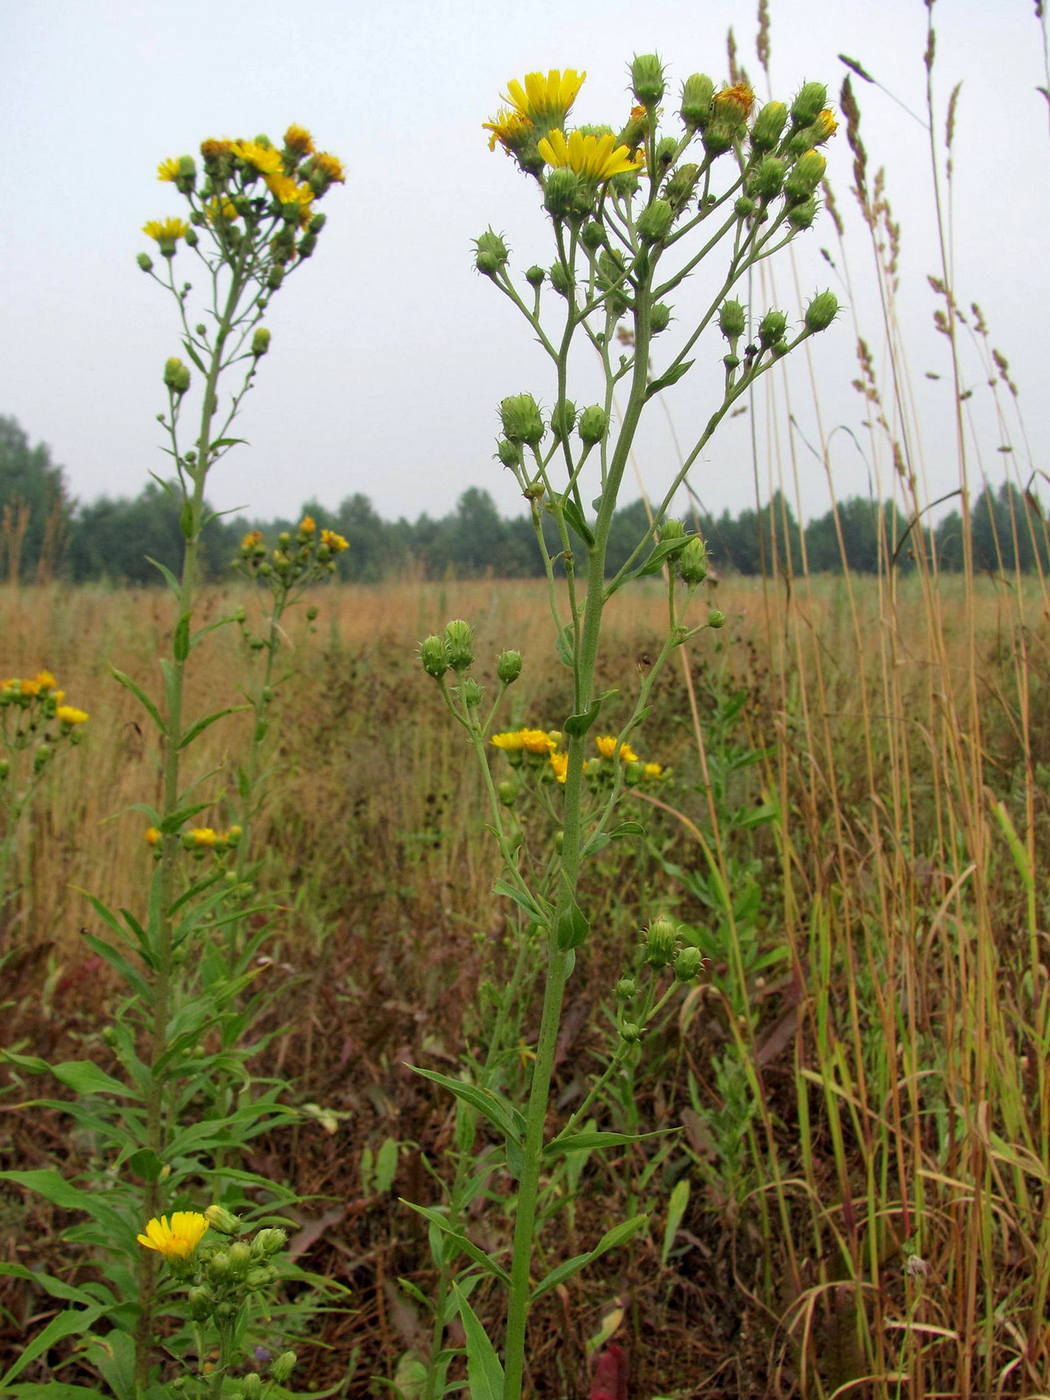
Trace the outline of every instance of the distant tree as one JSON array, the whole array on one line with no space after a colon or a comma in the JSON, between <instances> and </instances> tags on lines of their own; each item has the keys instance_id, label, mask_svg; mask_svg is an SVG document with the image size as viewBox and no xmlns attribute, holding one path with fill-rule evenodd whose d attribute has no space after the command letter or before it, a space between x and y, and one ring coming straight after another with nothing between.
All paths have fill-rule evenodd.
<instances>
[{"instance_id":1,"label":"distant tree","mask_svg":"<svg viewBox=\"0 0 1050 1400\"><path fill-rule=\"evenodd\" d=\"M162 576L151 560L155 560L173 570L179 567L182 556L182 537L177 503L155 482L149 481L137 498L102 498L78 510L72 530L69 557L72 576L76 581L99 578L142 584L162 583ZM200 555L202 571L207 578L220 577L234 553L240 531L235 524L213 519L203 530Z\"/></svg>"},{"instance_id":2,"label":"distant tree","mask_svg":"<svg viewBox=\"0 0 1050 1400\"><path fill-rule=\"evenodd\" d=\"M0 571L9 578L46 577L52 573L66 544L73 506L66 489L63 469L52 461L49 449L42 443L31 447L27 436L13 417L0 416Z\"/></svg>"}]
</instances>

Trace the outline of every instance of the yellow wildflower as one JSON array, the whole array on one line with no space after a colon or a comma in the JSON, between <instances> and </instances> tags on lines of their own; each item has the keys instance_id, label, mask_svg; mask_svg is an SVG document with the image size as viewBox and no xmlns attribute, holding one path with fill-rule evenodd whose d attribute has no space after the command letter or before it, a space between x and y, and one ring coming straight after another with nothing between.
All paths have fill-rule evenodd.
<instances>
[{"instance_id":1,"label":"yellow wildflower","mask_svg":"<svg viewBox=\"0 0 1050 1400\"><path fill-rule=\"evenodd\" d=\"M233 143L228 140L207 139L201 143L200 150L202 157L206 160L217 160L221 157L231 153Z\"/></svg>"},{"instance_id":2,"label":"yellow wildflower","mask_svg":"<svg viewBox=\"0 0 1050 1400\"><path fill-rule=\"evenodd\" d=\"M304 516L298 527L299 532L306 535L313 535L316 531L316 522L310 515Z\"/></svg>"},{"instance_id":3,"label":"yellow wildflower","mask_svg":"<svg viewBox=\"0 0 1050 1400\"><path fill-rule=\"evenodd\" d=\"M19 687L22 694L27 696L34 697L39 696L41 687L36 680L22 679L19 683Z\"/></svg>"},{"instance_id":4,"label":"yellow wildflower","mask_svg":"<svg viewBox=\"0 0 1050 1400\"><path fill-rule=\"evenodd\" d=\"M282 162L279 152L270 147L254 141L232 141L230 148L233 154L246 164L251 166L258 172L264 175L272 175L282 171Z\"/></svg>"},{"instance_id":5,"label":"yellow wildflower","mask_svg":"<svg viewBox=\"0 0 1050 1400\"><path fill-rule=\"evenodd\" d=\"M46 691L54 689L56 683L54 675L50 672L46 670L39 671L35 678L35 682L40 689Z\"/></svg>"},{"instance_id":6,"label":"yellow wildflower","mask_svg":"<svg viewBox=\"0 0 1050 1400\"><path fill-rule=\"evenodd\" d=\"M189 227L186 222L177 217L172 217L162 220L150 220L142 228L142 232L154 239L160 244L174 245L177 240L184 237Z\"/></svg>"},{"instance_id":7,"label":"yellow wildflower","mask_svg":"<svg viewBox=\"0 0 1050 1400\"><path fill-rule=\"evenodd\" d=\"M286 147L302 157L311 154L314 148L311 134L307 129L292 123L284 134L284 142Z\"/></svg>"},{"instance_id":8,"label":"yellow wildflower","mask_svg":"<svg viewBox=\"0 0 1050 1400\"><path fill-rule=\"evenodd\" d=\"M828 140L837 131L838 123L831 109L822 109L813 125L812 133L815 144Z\"/></svg>"},{"instance_id":9,"label":"yellow wildflower","mask_svg":"<svg viewBox=\"0 0 1050 1400\"><path fill-rule=\"evenodd\" d=\"M553 750L555 745L548 732L535 729L523 729L521 732L522 746L527 752L543 755L549 755Z\"/></svg>"},{"instance_id":10,"label":"yellow wildflower","mask_svg":"<svg viewBox=\"0 0 1050 1400\"><path fill-rule=\"evenodd\" d=\"M754 94L748 83L740 83L726 88L715 94L712 102L715 115L733 122L744 121L750 113L754 100Z\"/></svg>"},{"instance_id":11,"label":"yellow wildflower","mask_svg":"<svg viewBox=\"0 0 1050 1400\"><path fill-rule=\"evenodd\" d=\"M561 70L551 69L546 76L540 72L526 74L523 85L515 80L508 81L508 89L502 100L523 118L537 125L546 127L561 126L573 104L586 77L586 73L571 69Z\"/></svg>"},{"instance_id":12,"label":"yellow wildflower","mask_svg":"<svg viewBox=\"0 0 1050 1400\"><path fill-rule=\"evenodd\" d=\"M567 775L568 755L560 752L554 752L550 754L549 761L557 782L565 784Z\"/></svg>"},{"instance_id":13,"label":"yellow wildflower","mask_svg":"<svg viewBox=\"0 0 1050 1400\"><path fill-rule=\"evenodd\" d=\"M180 170L180 163L179 158L167 158L160 163L157 168L159 180L170 182L175 180Z\"/></svg>"},{"instance_id":14,"label":"yellow wildflower","mask_svg":"<svg viewBox=\"0 0 1050 1400\"><path fill-rule=\"evenodd\" d=\"M282 173L273 173L265 175L265 181L270 191L282 205L298 203L303 206L308 205L315 197L313 189L307 184L298 184L293 180Z\"/></svg>"},{"instance_id":15,"label":"yellow wildflower","mask_svg":"<svg viewBox=\"0 0 1050 1400\"><path fill-rule=\"evenodd\" d=\"M494 149L498 140L507 154L512 154L524 144L533 128L533 123L518 112L501 109L493 121L482 124L483 128L490 130L489 147L490 151Z\"/></svg>"},{"instance_id":16,"label":"yellow wildflower","mask_svg":"<svg viewBox=\"0 0 1050 1400\"><path fill-rule=\"evenodd\" d=\"M145 1233L136 1235L137 1241L145 1247L161 1253L165 1258L181 1260L188 1258L196 1249L209 1227L208 1221L203 1214L191 1210L172 1213L170 1224L167 1216L150 1219L145 1228Z\"/></svg>"},{"instance_id":17,"label":"yellow wildflower","mask_svg":"<svg viewBox=\"0 0 1050 1400\"><path fill-rule=\"evenodd\" d=\"M185 840L192 846L203 847L214 847L219 839L217 832L209 827L190 829L186 834Z\"/></svg>"},{"instance_id":18,"label":"yellow wildflower","mask_svg":"<svg viewBox=\"0 0 1050 1400\"><path fill-rule=\"evenodd\" d=\"M221 220L229 224L238 218L238 212L234 204L229 199L214 197L205 205L205 213L208 220L213 226L219 225Z\"/></svg>"},{"instance_id":19,"label":"yellow wildflower","mask_svg":"<svg viewBox=\"0 0 1050 1400\"><path fill-rule=\"evenodd\" d=\"M149 826L144 833L144 839L147 844L151 846L156 846L161 841L161 832L156 826Z\"/></svg>"},{"instance_id":20,"label":"yellow wildflower","mask_svg":"<svg viewBox=\"0 0 1050 1400\"><path fill-rule=\"evenodd\" d=\"M59 705L54 713L61 724L72 727L86 722L89 717L87 713L75 707L66 705Z\"/></svg>"},{"instance_id":21,"label":"yellow wildflower","mask_svg":"<svg viewBox=\"0 0 1050 1400\"><path fill-rule=\"evenodd\" d=\"M253 551L263 542L263 535L261 531L256 530L248 532L242 539L240 548L244 551Z\"/></svg>"},{"instance_id":22,"label":"yellow wildflower","mask_svg":"<svg viewBox=\"0 0 1050 1400\"><path fill-rule=\"evenodd\" d=\"M595 743L602 757L611 759L617 754L617 741L615 736L609 735L596 736ZM637 755L627 742L619 744L619 759L624 762L638 762Z\"/></svg>"},{"instance_id":23,"label":"yellow wildflower","mask_svg":"<svg viewBox=\"0 0 1050 1400\"><path fill-rule=\"evenodd\" d=\"M658 780L663 774L663 768L661 764L654 762L646 762L643 767L643 775L646 780Z\"/></svg>"},{"instance_id":24,"label":"yellow wildflower","mask_svg":"<svg viewBox=\"0 0 1050 1400\"><path fill-rule=\"evenodd\" d=\"M321 534L322 543L333 553L339 553L348 548L348 542L343 536L332 530L328 529L322 529Z\"/></svg>"},{"instance_id":25,"label":"yellow wildflower","mask_svg":"<svg viewBox=\"0 0 1050 1400\"><path fill-rule=\"evenodd\" d=\"M345 175L343 166L339 158L327 152L320 152L315 155L314 164L327 178L331 183L345 183Z\"/></svg>"},{"instance_id":26,"label":"yellow wildflower","mask_svg":"<svg viewBox=\"0 0 1050 1400\"><path fill-rule=\"evenodd\" d=\"M641 156L633 156L626 145L617 145L615 137L608 133L598 136L572 131L567 139L562 129L555 129L538 142L537 151L546 163L555 167L568 167L584 178L603 181L622 173L635 171L642 166Z\"/></svg>"}]
</instances>

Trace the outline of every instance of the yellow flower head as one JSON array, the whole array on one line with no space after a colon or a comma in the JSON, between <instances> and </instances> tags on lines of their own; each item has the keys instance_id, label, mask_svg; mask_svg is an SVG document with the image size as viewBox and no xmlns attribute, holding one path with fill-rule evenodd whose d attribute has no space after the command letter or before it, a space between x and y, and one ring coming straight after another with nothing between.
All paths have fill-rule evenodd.
<instances>
[{"instance_id":1,"label":"yellow flower head","mask_svg":"<svg viewBox=\"0 0 1050 1400\"><path fill-rule=\"evenodd\" d=\"M22 679L19 684L21 693L26 696L35 697L39 696L41 688L38 680Z\"/></svg>"},{"instance_id":2,"label":"yellow flower head","mask_svg":"<svg viewBox=\"0 0 1050 1400\"><path fill-rule=\"evenodd\" d=\"M822 109L813 125L812 135L815 144L821 143L829 139L837 131L838 123L831 109Z\"/></svg>"},{"instance_id":3,"label":"yellow flower head","mask_svg":"<svg viewBox=\"0 0 1050 1400\"><path fill-rule=\"evenodd\" d=\"M218 226L224 223L230 223L238 218L237 209L229 199L220 199L214 196L205 207L205 213L208 220L213 226Z\"/></svg>"},{"instance_id":4,"label":"yellow flower head","mask_svg":"<svg viewBox=\"0 0 1050 1400\"><path fill-rule=\"evenodd\" d=\"M743 122L750 113L754 100L754 94L748 83L740 83L726 88L715 94L713 101L713 109L716 116L735 124Z\"/></svg>"},{"instance_id":5,"label":"yellow flower head","mask_svg":"<svg viewBox=\"0 0 1050 1400\"><path fill-rule=\"evenodd\" d=\"M627 146L617 145L615 137L608 133L598 136L572 131L567 139L562 129L555 129L538 142L537 151L546 163L555 167L568 167L582 177L600 182L622 173L635 171L642 166L642 156L633 156Z\"/></svg>"},{"instance_id":6,"label":"yellow flower head","mask_svg":"<svg viewBox=\"0 0 1050 1400\"><path fill-rule=\"evenodd\" d=\"M310 515L304 516L298 527L299 532L306 535L313 535L316 531L316 522Z\"/></svg>"},{"instance_id":7,"label":"yellow flower head","mask_svg":"<svg viewBox=\"0 0 1050 1400\"><path fill-rule=\"evenodd\" d=\"M188 831L185 838L191 846L202 847L214 847L219 840L217 832L211 828L193 828Z\"/></svg>"},{"instance_id":8,"label":"yellow flower head","mask_svg":"<svg viewBox=\"0 0 1050 1400\"><path fill-rule=\"evenodd\" d=\"M165 1258L181 1260L188 1258L196 1249L209 1227L208 1221L203 1214L191 1211L173 1212L169 1225L168 1216L150 1219L145 1228L145 1233L136 1236L138 1242L145 1247L161 1253Z\"/></svg>"},{"instance_id":9,"label":"yellow flower head","mask_svg":"<svg viewBox=\"0 0 1050 1400\"><path fill-rule=\"evenodd\" d=\"M326 177L331 183L345 183L345 175L342 163L336 156L326 152L320 152L315 155L314 164Z\"/></svg>"},{"instance_id":10,"label":"yellow flower head","mask_svg":"<svg viewBox=\"0 0 1050 1400\"><path fill-rule=\"evenodd\" d=\"M161 220L150 220L142 228L142 232L154 239L162 246L166 244L173 246L178 239L183 238L188 231L188 224L176 216Z\"/></svg>"},{"instance_id":11,"label":"yellow flower head","mask_svg":"<svg viewBox=\"0 0 1050 1400\"><path fill-rule=\"evenodd\" d=\"M549 761L557 782L565 784L567 775L568 755L560 752L554 752L550 754Z\"/></svg>"},{"instance_id":12,"label":"yellow flower head","mask_svg":"<svg viewBox=\"0 0 1050 1400\"><path fill-rule=\"evenodd\" d=\"M170 182L175 180L180 171L180 162L178 158L167 158L158 165L158 180Z\"/></svg>"},{"instance_id":13,"label":"yellow flower head","mask_svg":"<svg viewBox=\"0 0 1050 1400\"><path fill-rule=\"evenodd\" d=\"M256 171L264 175L272 175L282 171L282 162L279 152L256 141L236 141L231 143L230 148L233 154Z\"/></svg>"},{"instance_id":14,"label":"yellow flower head","mask_svg":"<svg viewBox=\"0 0 1050 1400\"><path fill-rule=\"evenodd\" d=\"M322 543L333 553L340 553L348 548L348 541L342 536L336 532L329 529L322 529L321 534Z\"/></svg>"},{"instance_id":15,"label":"yellow flower head","mask_svg":"<svg viewBox=\"0 0 1050 1400\"><path fill-rule=\"evenodd\" d=\"M497 141L501 144L507 154L512 155L525 145L533 128L533 123L518 112L501 109L493 121L482 124L483 128L490 131L489 146L490 151L495 149Z\"/></svg>"},{"instance_id":16,"label":"yellow flower head","mask_svg":"<svg viewBox=\"0 0 1050 1400\"><path fill-rule=\"evenodd\" d=\"M156 846L161 841L161 832L156 826L149 826L144 833L144 839L147 844L151 846Z\"/></svg>"},{"instance_id":17,"label":"yellow flower head","mask_svg":"<svg viewBox=\"0 0 1050 1400\"><path fill-rule=\"evenodd\" d=\"M86 722L89 717L87 713L75 707L66 705L59 705L55 710L56 717L62 725L72 727Z\"/></svg>"},{"instance_id":18,"label":"yellow flower head","mask_svg":"<svg viewBox=\"0 0 1050 1400\"><path fill-rule=\"evenodd\" d=\"M304 156L314 153L313 140L310 132L306 129L293 123L288 128L284 136L285 146L300 156Z\"/></svg>"},{"instance_id":19,"label":"yellow flower head","mask_svg":"<svg viewBox=\"0 0 1050 1400\"><path fill-rule=\"evenodd\" d=\"M35 678L35 682L41 691L46 691L53 690L56 684L54 675L50 672L46 670L39 671Z\"/></svg>"},{"instance_id":20,"label":"yellow flower head","mask_svg":"<svg viewBox=\"0 0 1050 1400\"><path fill-rule=\"evenodd\" d=\"M643 774L646 780L657 780L661 778L664 770L661 764L654 762L646 762L643 768Z\"/></svg>"},{"instance_id":21,"label":"yellow flower head","mask_svg":"<svg viewBox=\"0 0 1050 1400\"><path fill-rule=\"evenodd\" d=\"M247 533L243 538L241 542L241 548L245 551L253 551L263 542L263 535L261 531L255 530Z\"/></svg>"},{"instance_id":22,"label":"yellow flower head","mask_svg":"<svg viewBox=\"0 0 1050 1400\"><path fill-rule=\"evenodd\" d=\"M201 143L200 150L202 157L207 161L217 161L220 157L231 154L233 143L228 140L207 139Z\"/></svg>"},{"instance_id":23,"label":"yellow flower head","mask_svg":"<svg viewBox=\"0 0 1050 1400\"><path fill-rule=\"evenodd\" d=\"M562 70L550 70L546 76L540 72L526 74L523 85L515 80L508 81L508 91L501 99L521 117L540 127L560 127L572 106L586 77L586 73L572 69Z\"/></svg>"},{"instance_id":24,"label":"yellow flower head","mask_svg":"<svg viewBox=\"0 0 1050 1400\"><path fill-rule=\"evenodd\" d=\"M555 742L548 732L536 729L524 729L496 734L491 737L490 743L504 751L510 753L523 751L539 755L548 755L555 749Z\"/></svg>"},{"instance_id":25,"label":"yellow flower head","mask_svg":"<svg viewBox=\"0 0 1050 1400\"><path fill-rule=\"evenodd\" d=\"M270 191L281 204L298 204L306 207L316 197L313 190L309 184L298 184L290 178L280 173L266 174L265 181Z\"/></svg>"},{"instance_id":26,"label":"yellow flower head","mask_svg":"<svg viewBox=\"0 0 1050 1400\"><path fill-rule=\"evenodd\" d=\"M603 758L613 759L616 755L617 749L617 741L615 736L609 735L600 735L595 738L596 747ZM637 755L628 743L619 744L619 759L624 762L637 762Z\"/></svg>"}]
</instances>

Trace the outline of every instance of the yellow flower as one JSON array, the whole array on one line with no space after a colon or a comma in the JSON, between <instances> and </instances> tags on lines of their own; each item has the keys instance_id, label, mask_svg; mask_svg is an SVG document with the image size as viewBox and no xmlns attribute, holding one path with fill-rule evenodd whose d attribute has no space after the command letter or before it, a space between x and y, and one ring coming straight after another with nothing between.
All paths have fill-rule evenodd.
<instances>
[{"instance_id":1,"label":"yellow flower","mask_svg":"<svg viewBox=\"0 0 1050 1400\"><path fill-rule=\"evenodd\" d=\"M641 156L632 156L628 146L616 145L615 136L607 133L600 136L588 135L573 130L567 139L563 131L555 129L537 143L538 154L550 165L556 167L568 167L584 178L603 181L622 173L635 171L642 166Z\"/></svg>"},{"instance_id":2,"label":"yellow flower","mask_svg":"<svg viewBox=\"0 0 1050 1400\"><path fill-rule=\"evenodd\" d=\"M561 70L550 70L546 76L540 72L526 74L523 85L514 80L508 81L508 91L502 100L523 118L537 125L548 127L561 126L573 104L586 77L586 73L571 69Z\"/></svg>"},{"instance_id":3,"label":"yellow flower","mask_svg":"<svg viewBox=\"0 0 1050 1400\"><path fill-rule=\"evenodd\" d=\"M39 696L41 687L36 680L22 679L19 684L21 693L26 696L35 697Z\"/></svg>"},{"instance_id":4,"label":"yellow flower","mask_svg":"<svg viewBox=\"0 0 1050 1400\"><path fill-rule=\"evenodd\" d=\"M246 534L241 541L241 548L243 551L250 552L254 551L263 541L263 535L261 531L255 530Z\"/></svg>"},{"instance_id":5,"label":"yellow flower","mask_svg":"<svg viewBox=\"0 0 1050 1400\"><path fill-rule=\"evenodd\" d=\"M567 773L568 755L560 752L554 752L550 754L549 761L557 782L564 784L566 781Z\"/></svg>"},{"instance_id":6,"label":"yellow flower","mask_svg":"<svg viewBox=\"0 0 1050 1400\"><path fill-rule=\"evenodd\" d=\"M56 683L54 675L50 672L46 670L39 671L35 678L35 682L40 689L45 691L54 689Z\"/></svg>"},{"instance_id":7,"label":"yellow flower","mask_svg":"<svg viewBox=\"0 0 1050 1400\"><path fill-rule=\"evenodd\" d=\"M489 147L490 151L494 149L498 140L506 153L511 155L524 144L533 128L533 123L518 112L501 109L494 120L482 124L483 128L490 130Z\"/></svg>"},{"instance_id":8,"label":"yellow flower","mask_svg":"<svg viewBox=\"0 0 1050 1400\"><path fill-rule=\"evenodd\" d=\"M155 846L161 841L161 833L159 829L154 826L149 826L144 834L144 841L151 846Z\"/></svg>"},{"instance_id":9,"label":"yellow flower","mask_svg":"<svg viewBox=\"0 0 1050 1400\"><path fill-rule=\"evenodd\" d=\"M327 546L332 553L338 553L348 548L348 541L342 536L336 532L329 529L322 529L321 534L322 543Z\"/></svg>"},{"instance_id":10,"label":"yellow flower","mask_svg":"<svg viewBox=\"0 0 1050 1400\"><path fill-rule=\"evenodd\" d=\"M150 1219L145 1228L145 1233L136 1236L138 1242L145 1247L161 1253L165 1258L182 1260L191 1255L196 1249L209 1227L208 1221L203 1214L191 1211L173 1212L170 1223L167 1216Z\"/></svg>"},{"instance_id":11,"label":"yellow flower","mask_svg":"<svg viewBox=\"0 0 1050 1400\"><path fill-rule=\"evenodd\" d=\"M222 221L228 223L232 222L238 218L238 212L235 206L229 199L214 197L205 205L205 213L208 220L213 226L217 225Z\"/></svg>"},{"instance_id":12,"label":"yellow flower","mask_svg":"<svg viewBox=\"0 0 1050 1400\"><path fill-rule=\"evenodd\" d=\"M180 163L178 158L167 158L158 165L158 180L170 182L175 180L180 170Z\"/></svg>"},{"instance_id":13,"label":"yellow flower","mask_svg":"<svg viewBox=\"0 0 1050 1400\"><path fill-rule=\"evenodd\" d=\"M657 780L663 775L663 768L661 764L654 762L646 762L643 768L643 774L646 780Z\"/></svg>"},{"instance_id":14,"label":"yellow flower","mask_svg":"<svg viewBox=\"0 0 1050 1400\"><path fill-rule=\"evenodd\" d=\"M301 156L312 154L314 148L311 134L307 129L292 123L284 134L284 142L286 147Z\"/></svg>"},{"instance_id":15,"label":"yellow flower","mask_svg":"<svg viewBox=\"0 0 1050 1400\"><path fill-rule=\"evenodd\" d=\"M234 155L263 175L272 175L282 171L282 162L279 152L256 141L236 141L231 143L230 149Z\"/></svg>"},{"instance_id":16,"label":"yellow flower","mask_svg":"<svg viewBox=\"0 0 1050 1400\"><path fill-rule=\"evenodd\" d=\"M838 124L831 109L822 109L813 125L812 131L813 139L815 144L821 143L827 140L836 132Z\"/></svg>"},{"instance_id":17,"label":"yellow flower","mask_svg":"<svg viewBox=\"0 0 1050 1400\"><path fill-rule=\"evenodd\" d=\"M214 847L218 841L218 835L214 829L207 827L203 828L194 828L189 830L184 838L191 846L204 847Z\"/></svg>"},{"instance_id":18,"label":"yellow flower","mask_svg":"<svg viewBox=\"0 0 1050 1400\"><path fill-rule=\"evenodd\" d=\"M162 245L166 243L172 246L178 239L183 238L188 231L188 224L177 217L172 217L162 220L150 220L142 227L142 231Z\"/></svg>"},{"instance_id":19,"label":"yellow flower","mask_svg":"<svg viewBox=\"0 0 1050 1400\"><path fill-rule=\"evenodd\" d=\"M233 143L228 140L207 139L201 143L200 150L202 157L207 161L215 161L231 152Z\"/></svg>"},{"instance_id":20,"label":"yellow flower","mask_svg":"<svg viewBox=\"0 0 1050 1400\"><path fill-rule=\"evenodd\" d=\"M750 113L754 100L754 94L748 83L740 83L717 92L713 99L713 108L716 116L735 122L744 121Z\"/></svg>"},{"instance_id":21,"label":"yellow flower","mask_svg":"<svg viewBox=\"0 0 1050 1400\"><path fill-rule=\"evenodd\" d=\"M315 166L320 169L330 182L337 183L345 183L345 175L342 163L335 155L325 152L315 154L314 161Z\"/></svg>"},{"instance_id":22,"label":"yellow flower","mask_svg":"<svg viewBox=\"0 0 1050 1400\"><path fill-rule=\"evenodd\" d=\"M308 515L303 518L298 527L299 532L308 535L313 535L316 531L316 521Z\"/></svg>"},{"instance_id":23,"label":"yellow flower","mask_svg":"<svg viewBox=\"0 0 1050 1400\"><path fill-rule=\"evenodd\" d=\"M523 746L522 735L523 731L514 731L510 732L502 732L491 736L490 743L494 746L506 752L520 751Z\"/></svg>"},{"instance_id":24,"label":"yellow flower","mask_svg":"<svg viewBox=\"0 0 1050 1400\"><path fill-rule=\"evenodd\" d=\"M75 707L66 705L59 705L56 709L55 714L60 723L71 727L86 722L89 717L87 713Z\"/></svg>"},{"instance_id":25,"label":"yellow flower","mask_svg":"<svg viewBox=\"0 0 1050 1400\"><path fill-rule=\"evenodd\" d=\"M281 173L266 174L265 181L270 191L281 204L290 204L297 203L303 206L308 205L315 197L313 189L307 184L298 184L293 180Z\"/></svg>"},{"instance_id":26,"label":"yellow flower","mask_svg":"<svg viewBox=\"0 0 1050 1400\"><path fill-rule=\"evenodd\" d=\"M539 755L548 755L555 749L555 742L547 731L524 728L519 730L501 733L491 736L490 743L508 753L524 751Z\"/></svg>"},{"instance_id":27,"label":"yellow flower","mask_svg":"<svg viewBox=\"0 0 1050 1400\"><path fill-rule=\"evenodd\" d=\"M615 736L607 735L596 736L595 743L602 757L611 759L616 755L617 743ZM638 762L637 755L627 742L619 745L619 759L624 762Z\"/></svg>"}]
</instances>

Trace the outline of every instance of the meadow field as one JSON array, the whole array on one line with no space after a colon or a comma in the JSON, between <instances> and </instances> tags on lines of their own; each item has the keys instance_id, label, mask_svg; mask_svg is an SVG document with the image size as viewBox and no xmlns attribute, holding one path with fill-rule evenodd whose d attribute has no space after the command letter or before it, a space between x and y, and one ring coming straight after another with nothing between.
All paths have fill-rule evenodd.
<instances>
[{"instance_id":1,"label":"meadow field","mask_svg":"<svg viewBox=\"0 0 1050 1400\"><path fill-rule=\"evenodd\" d=\"M683 648L655 688L641 756L665 766L660 781L625 799L642 832L598 855L585 875L593 932L572 980L557 1058L551 1117L564 1119L609 1058L616 983L638 969L640 930L657 914L670 914L705 957L703 973L644 1034L644 1056L620 1062L589 1111L600 1128L664 1135L577 1159L543 1232L544 1261L555 1263L646 1200L649 1227L538 1304L527 1366L537 1396L588 1395L593 1351L630 1370L630 1396L1031 1396L1042 1394L1050 1362L1047 1304L1048 982L1041 856L1046 844L1050 619L1037 578L888 578L718 583L728 626ZM419 1347L424 1323L411 1291L434 1283L424 1224L398 1201L436 1202L456 1115L407 1065L452 1072L485 1045L512 942L509 901L491 897L499 868L477 775L417 661L418 641L449 615L472 618L483 655L513 645L530 657L505 724L557 728L572 697L545 631L543 586L475 581L330 588L312 595L319 615L291 614L285 644L295 678L279 692L260 824L261 882L278 906L257 978L271 996L251 1075L284 1082L296 1116L251 1144L251 1169L295 1186L293 1251L300 1263L350 1289L318 1322L303 1361L308 1389L364 1397ZM159 783L157 746L110 667L148 679L171 622L160 592L51 588L0 593L0 627L12 673L49 668L92 715L83 741L39 789L14 856L4 923L4 1047L57 1062L107 1058L106 1029L119 984L81 936L93 923L84 887L116 909L134 904L151 856L138 811ZM36 1080L20 1073L5 1093L3 1167L91 1169L93 1145L58 1109L18 1108ZM598 668L629 706L662 625L660 587L616 598ZM87 1267L63 1241L64 1213L7 1185L2 1201L5 1257L70 1277ZM250 684L251 657L218 632L195 657L194 704L212 708ZM194 746L195 774L225 792L246 717L229 715ZM508 1247L509 1182L495 1172L469 1223L472 1237L496 1256ZM25 1280L7 1279L1 1292L5 1359L49 1307ZM204 619L255 603L244 588L205 596ZM536 991L520 1006L521 1074L539 1014Z\"/></svg>"}]
</instances>

